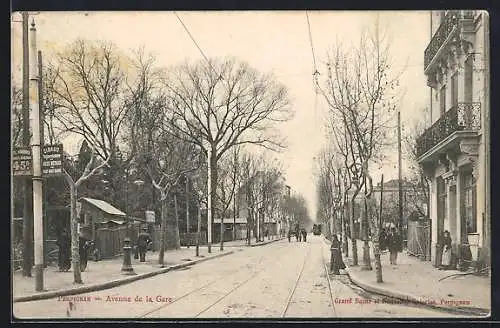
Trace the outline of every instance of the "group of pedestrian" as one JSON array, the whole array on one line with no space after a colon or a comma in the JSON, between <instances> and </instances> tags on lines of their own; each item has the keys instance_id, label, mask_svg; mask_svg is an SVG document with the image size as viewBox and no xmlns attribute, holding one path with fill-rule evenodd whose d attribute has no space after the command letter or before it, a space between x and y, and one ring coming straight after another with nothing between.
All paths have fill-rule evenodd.
<instances>
[{"instance_id":1,"label":"group of pedestrian","mask_svg":"<svg viewBox=\"0 0 500 328\"><path fill-rule=\"evenodd\" d=\"M399 252L402 252L403 244L402 238L400 234L397 230L395 226L391 225L388 229L382 227L379 237L379 243L381 251L388 250L390 254L389 259L390 257L390 265L397 265L397 257Z\"/></svg>"},{"instance_id":2,"label":"group of pedestrian","mask_svg":"<svg viewBox=\"0 0 500 328\"><path fill-rule=\"evenodd\" d=\"M63 229L56 243L59 249L58 258L58 263L59 271L64 272L68 272L71 268L71 239L66 229ZM94 245L92 241L88 238L81 234L79 236L79 249L80 267L80 271L85 271L88 261L88 253L90 248Z\"/></svg>"},{"instance_id":3,"label":"group of pedestrian","mask_svg":"<svg viewBox=\"0 0 500 328\"><path fill-rule=\"evenodd\" d=\"M145 262L146 258L146 254L149 247L151 246L152 242L151 238L147 230L147 228L142 228L142 230L139 234L137 240L136 252L135 253L134 258L140 260L140 262Z\"/></svg>"},{"instance_id":4,"label":"group of pedestrian","mask_svg":"<svg viewBox=\"0 0 500 328\"><path fill-rule=\"evenodd\" d=\"M296 226L294 230L289 230L287 236L288 237L288 241L291 242L291 238L292 234L294 234L297 242L303 242L301 241L307 242L307 232L305 228L299 228L299 226Z\"/></svg>"},{"instance_id":5,"label":"group of pedestrian","mask_svg":"<svg viewBox=\"0 0 500 328\"><path fill-rule=\"evenodd\" d=\"M58 263L59 271L66 272L71 269L71 238L68 233L67 229L63 229L60 234L58 239L56 242L59 251L58 256ZM80 271L85 271L88 262L89 254L89 249L95 248L93 254L95 260L99 260L101 256L96 256L95 252L98 252L94 242L81 233L79 239ZM143 228L139 235L138 234L135 258L140 260L140 262L145 262L146 258L146 253L152 242L149 234L146 228Z\"/></svg>"}]
</instances>

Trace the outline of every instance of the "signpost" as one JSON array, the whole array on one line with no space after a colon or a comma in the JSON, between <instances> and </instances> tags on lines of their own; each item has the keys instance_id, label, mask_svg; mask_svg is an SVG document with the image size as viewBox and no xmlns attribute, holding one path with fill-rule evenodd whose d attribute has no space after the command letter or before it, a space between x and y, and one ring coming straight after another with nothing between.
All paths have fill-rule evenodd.
<instances>
[{"instance_id":1,"label":"signpost","mask_svg":"<svg viewBox=\"0 0 500 328\"><path fill-rule=\"evenodd\" d=\"M56 144L54 145L47 145L43 147L42 164L42 175L47 177L57 175L63 175L63 144Z\"/></svg>"},{"instance_id":2,"label":"signpost","mask_svg":"<svg viewBox=\"0 0 500 328\"><path fill-rule=\"evenodd\" d=\"M63 144L57 144L53 145L49 145L43 146L42 163L42 175L45 177L50 177L64 174L63 173ZM12 153L12 168L13 176L18 176L29 177L33 175L33 161L31 147L14 147Z\"/></svg>"},{"instance_id":3,"label":"signpost","mask_svg":"<svg viewBox=\"0 0 500 328\"><path fill-rule=\"evenodd\" d=\"M31 147L14 147L12 153L12 168L13 176L32 176L32 172L33 170L32 165L33 161L32 160L32 154Z\"/></svg>"}]
</instances>

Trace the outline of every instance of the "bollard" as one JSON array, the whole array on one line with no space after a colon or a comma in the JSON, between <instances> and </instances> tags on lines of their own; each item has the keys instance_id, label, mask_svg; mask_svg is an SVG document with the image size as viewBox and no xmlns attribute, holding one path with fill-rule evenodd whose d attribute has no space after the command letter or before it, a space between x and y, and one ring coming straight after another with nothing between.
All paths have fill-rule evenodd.
<instances>
[{"instance_id":1,"label":"bollard","mask_svg":"<svg viewBox=\"0 0 500 328\"><path fill-rule=\"evenodd\" d=\"M130 238L125 238L124 241L124 245L123 249L124 253L123 265L121 270L123 275L134 275L136 274L132 266L131 259L131 252L132 248L130 244L131 242Z\"/></svg>"}]
</instances>

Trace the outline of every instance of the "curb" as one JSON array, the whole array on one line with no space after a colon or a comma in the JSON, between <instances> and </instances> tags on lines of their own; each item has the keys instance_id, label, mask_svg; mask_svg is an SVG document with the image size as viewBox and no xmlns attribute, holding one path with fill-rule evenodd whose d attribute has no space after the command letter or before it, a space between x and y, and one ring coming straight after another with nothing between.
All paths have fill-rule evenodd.
<instances>
[{"instance_id":1,"label":"curb","mask_svg":"<svg viewBox=\"0 0 500 328\"><path fill-rule=\"evenodd\" d=\"M435 304L425 300L425 297L419 297L406 293L395 290L391 290L386 288L366 283L357 278L355 274L352 273L347 264L345 271L346 271L350 281L357 286L369 292L383 296L389 297L410 303L419 304L434 309L445 311L450 313L468 315L477 317L478 316L488 316L491 311L487 309L479 308L455 308L444 305ZM324 242L330 245L330 241L324 237Z\"/></svg>"},{"instance_id":2,"label":"curb","mask_svg":"<svg viewBox=\"0 0 500 328\"><path fill-rule=\"evenodd\" d=\"M389 297L407 302L416 304L423 305L430 308L437 309L456 314L459 314L475 316L487 316L490 312L490 310L479 308L470 309L461 307L459 308L454 308L449 306L437 304L425 300L425 297L418 297L411 294L385 288L366 283L357 278L356 275L351 272L350 271L348 266L345 271L347 272L350 279L352 283L365 290L376 294Z\"/></svg>"},{"instance_id":3,"label":"curb","mask_svg":"<svg viewBox=\"0 0 500 328\"><path fill-rule=\"evenodd\" d=\"M257 247L262 246L278 241L285 239L286 238L279 238L281 239L277 239L271 240L257 244L246 245L246 246L253 247Z\"/></svg>"},{"instance_id":4,"label":"curb","mask_svg":"<svg viewBox=\"0 0 500 328\"><path fill-rule=\"evenodd\" d=\"M49 299L61 296L66 296L90 292L112 288L139 280L152 277L161 274L183 268L189 266L212 259L219 258L227 255L234 254L233 250L224 253L208 257L198 259L188 262L174 265L154 271L129 277L96 284L67 289L45 292L23 296L13 298L13 302L25 302L38 300Z\"/></svg>"},{"instance_id":5,"label":"curb","mask_svg":"<svg viewBox=\"0 0 500 328\"><path fill-rule=\"evenodd\" d=\"M351 282L357 286L367 291L383 296L385 296L411 303L418 304L431 308L457 314L476 316L487 316L492 312L488 309L478 308L466 308L462 307L458 308L454 308L449 306L431 303L432 302L425 301L425 297L418 297L411 294L389 289L380 286L376 286L364 282L359 279L350 270L346 263L346 271ZM323 236L325 244L329 245L332 243Z\"/></svg>"}]
</instances>

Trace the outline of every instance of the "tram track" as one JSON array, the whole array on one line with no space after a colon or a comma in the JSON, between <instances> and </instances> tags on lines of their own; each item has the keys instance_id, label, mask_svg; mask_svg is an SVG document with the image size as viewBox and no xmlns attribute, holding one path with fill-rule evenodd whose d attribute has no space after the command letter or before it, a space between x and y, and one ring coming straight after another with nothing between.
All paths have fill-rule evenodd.
<instances>
[{"instance_id":1,"label":"tram track","mask_svg":"<svg viewBox=\"0 0 500 328\"><path fill-rule=\"evenodd\" d=\"M214 302L204 308L192 317L196 318L198 317L212 308L240 288L258 276L263 272L270 269L269 266L263 265L264 261L269 259L265 256L261 256L256 266L257 267L263 266L261 267L263 268L255 272L231 289L226 293L222 295ZM215 284L225 278L224 273L218 277L201 286L198 287L174 299L170 302L162 305L151 310L139 316L139 318L144 318L150 315L160 311L173 304L192 295L207 289ZM248 263L245 263L237 269L231 273L233 277L238 273L248 268ZM286 253L290 256L294 255Z\"/></svg>"}]
</instances>

